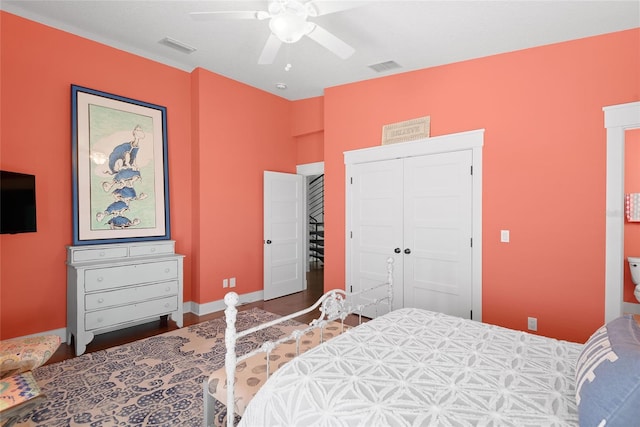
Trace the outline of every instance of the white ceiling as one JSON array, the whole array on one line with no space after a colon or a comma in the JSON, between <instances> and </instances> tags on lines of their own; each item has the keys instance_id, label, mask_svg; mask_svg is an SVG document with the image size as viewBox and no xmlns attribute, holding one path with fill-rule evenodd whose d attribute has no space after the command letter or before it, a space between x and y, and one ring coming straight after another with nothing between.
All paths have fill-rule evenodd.
<instances>
[{"instance_id":1,"label":"white ceiling","mask_svg":"<svg viewBox=\"0 0 640 427\"><path fill-rule=\"evenodd\" d=\"M344 61L307 37L294 44L284 44L272 65L258 65L258 59L270 32L267 20L195 20L189 12L236 10L266 10L268 1L172 1L168 0L126 1L73 0L0 0L2 10L57 28L187 71L200 67L290 100L303 99L322 95L324 88L419 69L579 38L640 27L640 0L624 1L535 1L521 0L499 1L434 1L338 1L316 0L316 3L335 3L352 8L310 19L355 48L355 53ZM196 48L195 52L187 54L160 43L166 36ZM368 66L387 61L396 61L402 68L378 73ZM286 83L287 90L276 89L276 83Z\"/></svg>"}]
</instances>

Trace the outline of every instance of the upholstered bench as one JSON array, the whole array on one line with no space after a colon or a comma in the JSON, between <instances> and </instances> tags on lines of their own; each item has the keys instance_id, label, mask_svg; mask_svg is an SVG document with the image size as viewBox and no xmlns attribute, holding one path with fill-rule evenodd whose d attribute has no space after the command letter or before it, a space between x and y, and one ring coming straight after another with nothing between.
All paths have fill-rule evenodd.
<instances>
[{"instance_id":1,"label":"upholstered bench","mask_svg":"<svg viewBox=\"0 0 640 427\"><path fill-rule=\"evenodd\" d=\"M249 402L268 378L267 374L266 353L260 352L240 362L236 367L235 386L235 413L241 416ZM297 356L295 340L290 340L276 346L269 356L269 375L273 374L277 369ZM227 399L226 374L224 366L211 374L208 381L208 388L209 394L222 403L226 405ZM314 329L300 338L299 347L299 355L316 346L320 343L320 329ZM343 327L340 322L330 322L323 329L323 342L342 333ZM349 325L344 325L344 332L349 329Z\"/></svg>"}]
</instances>

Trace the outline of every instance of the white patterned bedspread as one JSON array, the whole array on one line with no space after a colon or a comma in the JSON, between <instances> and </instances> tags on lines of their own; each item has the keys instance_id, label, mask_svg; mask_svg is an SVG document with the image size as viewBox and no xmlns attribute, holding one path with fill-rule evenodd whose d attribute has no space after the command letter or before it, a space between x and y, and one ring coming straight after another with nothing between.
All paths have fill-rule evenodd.
<instances>
[{"instance_id":1,"label":"white patterned bedspread","mask_svg":"<svg viewBox=\"0 0 640 427\"><path fill-rule=\"evenodd\" d=\"M244 427L267 426L508 426L578 426L575 398L575 363L583 345L553 339L418 309L400 309L366 323L307 352L279 369L256 394L243 415L240 425Z\"/></svg>"}]
</instances>

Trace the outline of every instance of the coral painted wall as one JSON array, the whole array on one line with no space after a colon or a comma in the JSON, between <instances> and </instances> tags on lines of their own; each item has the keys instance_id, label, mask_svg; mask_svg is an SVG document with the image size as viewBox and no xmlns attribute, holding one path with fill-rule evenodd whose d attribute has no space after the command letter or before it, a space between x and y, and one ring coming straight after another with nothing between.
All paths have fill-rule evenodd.
<instances>
[{"instance_id":1,"label":"coral painted wall","mask_svg":"<svg viewBox=\"0 0 640 427\"><path fill-rule=\"evenodd\" d=\"M625 193L640 193L640 129L625 131ZM640 223L634 222L630 223L625 221L624 230L624 301L628 302L639 303L635 297L634 292L635 287L631 279L629 267L627 260L628 256L640 258Z\"/></svg>"},{"instance_id":2,"label":"coral painted wall","mask_svg":"<svg viewBox=\"0 0 640 427\"><path fill-rule=\"evenodd\" d=\"M323 97L315 97L307 99L296 101L292 103L292 133L296 139L297 151L297 164L302 164L313 163L323 161L324 155L324 108Z\"/></svg>"},{"instance_id":3,"label":"coral painted wall","mask_svg":"<svg viewBox=\"0 0 640 427\"><path fill-rule=\"evenodd\" d=\"M66 245L71 245L72 235L71 104L70 85L75 84L168 107L168 144L171 204L171 231L178 252L185 254L185 281L190 284L191 232L191 187L189 183L191 149L190 102L190 82L188 73L2 12L0 16L1 40L1 109L2 117L0 155L2 169L35 174L37 189L37 233L0 236L1 266L0 338L6 338L62 328L66 326ZM185 299L190 300L190 287L186 286Z\"/></svg>"},{"instance_id":4,"label":"coral painted wall","mask_svg":"<svg viewBox=\"0 0 640 427\"><path fill-rule=\"evenodd\" d=\"M324 132L316 132L314 133L308 134L295 137L297 148L296 164L305 164L319 162L323 161L324 157Z\"/></svg>"},{"instance_id":5,"label":"coral painted wall","mask_svg":"<svg viewBox=\"0 0 640 427\"><path fill-rule=\"evenodd\" d=\"M524 330L527 316L538 317L539 333L582 342L602 322L604 286L605 139L602 106L640 100L640 29L621 32L443 66L326 89L325 96L292 103L202 69L188 73L0 11L0 83L1 87L0 168L31 173L37 175L38 233L0 236L0 339L53 330L66 327L66 245L71 244L71 131L70 84L76 84L167 106L171 205L171 232L179 253L185 254L185 301L205 304L222 298L221 279L236 276L239 294L262 289L262 170L293 172L297 163L325 162L327 264L325 274L326 288L344 286L344 151L379 145L381 125L430 114L432 136L485 127L483 210L483 309L485 321ZM511 229L511 244L499 244L499 229Z\"/></svg>"},{"instance_id":6,"label":"coral painted wall","mask_svg":"<svg viewBox=\"0 0 640 427\"><path fill-rule=\"evenodd\" d=\"M583 342L604 321L605 167L606 144L602 107L640 99L640 28L489 57L325 89L325 238L326 250L325 289L343 286L345 277L345 196L343 151L379 145L382 125L427 115L431 115L431 136L486 128L483 159L483 321L526 331L528 316L537 317L539 334ZM511 244L499 243L500 229L511 229Z\"/></svg>"},{"instance_id":7,"label":"coral painted wall","mask_svg":"<svg viewBox=\"0 0 640 427\"><path fill-rule=\"evenodd\" d=\"M184 269L184 300L203 304L222 297L222 278L236 276L238 293L262 289L262 170L295 172L296 143L291 135L291 102L203 70L188 73L0 11L1 94L0 168L36 174L37 183L38 233L0 236L0 339L59 329L66 327L66 245L70 245L72 237L71 168L71 113L70 85L75 84L167 107L171 234L177 252L186 255Z\"/></svg>"},{"instance_id":8,"label":"coral painted wall","mask_svg":"<svg viewBox=\"0 0 640 427\"><path fill-rule=\"evenodd\" d=\"M236 277L238 294L263 290L263 170L295 173L296 159L295 141L291 134L291 102L201 69L197 69L192 76L198 88L199 101L193 115L199 122L199 133L195 142L200 151L193 161L194 170L199 171L197 201L194 205L199 218L193 253L199 267L194 275L194 289L198 289L197 303L221 300L229 289L222 289L222 279Z\"/></svg>"}]
</instances>

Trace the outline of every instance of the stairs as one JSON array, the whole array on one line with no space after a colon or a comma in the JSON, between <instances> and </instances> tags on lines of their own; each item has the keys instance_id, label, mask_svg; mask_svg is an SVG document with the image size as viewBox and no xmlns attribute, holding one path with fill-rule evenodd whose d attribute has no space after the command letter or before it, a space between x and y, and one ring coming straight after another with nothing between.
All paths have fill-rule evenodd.
<instances>
[{"instance_id":1,"label":"stairs","mask_svg":"<svg viewBox=\"0 0 640 427\"><path fill-rule=\"evenodd\" d=\"M310 225L309 232L310 236L309 241L309 254L312 262L319 263L324 263L324 223L310 221Z\"/></svg>"},{"instance_id":2,"label":"stairs","mask_svg":"<svg viewBox=\"0 0 640 427\"><path fill-rule=\"evenodd\" d=\"M309 182L308 195L309 229L309 261L314 263L318 266L324 266L324 174L313 177Z\"/></svg>"}]
</instances>

